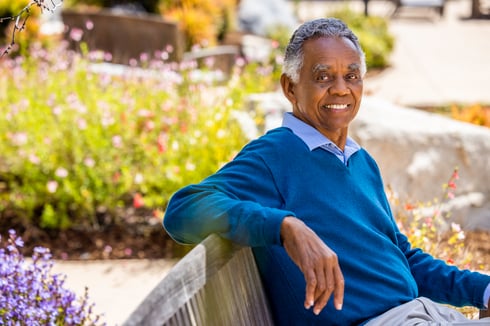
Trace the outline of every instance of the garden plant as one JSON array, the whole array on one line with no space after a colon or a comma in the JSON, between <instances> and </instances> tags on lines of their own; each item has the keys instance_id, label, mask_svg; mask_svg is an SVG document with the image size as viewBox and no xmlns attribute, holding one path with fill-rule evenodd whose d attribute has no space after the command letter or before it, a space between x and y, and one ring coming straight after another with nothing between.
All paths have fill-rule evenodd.
<instances>
[{"instance_id":1,"label":"garden plant","mask_svg":"<svg viewBox=\"0 0 490 326\"><path fill-rule=\"evenodd\" d=\"M94 304L90 303L87 288L84 296L79 297L72 291L66 288L64 284L66 275L52 273L53 261L49 249L41 247L36 247L30 261L26 260L21 252L24 243L14 230L10 230L6 239L0 238L0 324L5 326L24 325L50 325L57 326L106 325L102 321L101 317L93 312Z\"/></svg>"}]
</instances>

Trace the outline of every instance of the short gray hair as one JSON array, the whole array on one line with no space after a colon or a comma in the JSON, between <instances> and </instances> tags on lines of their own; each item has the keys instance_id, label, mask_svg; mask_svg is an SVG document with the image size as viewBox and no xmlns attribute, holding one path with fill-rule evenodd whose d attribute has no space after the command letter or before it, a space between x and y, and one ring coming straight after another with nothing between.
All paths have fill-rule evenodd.
<instances>
[{"instance_id":1,"label":"short gray hair","mask_svg":"<svg viewBox=\"0 0 490 326\"><path fill-rule=\"evenodd\" d=\"M287 75L295 84L299 79L299 73L303 64L304 57L303 46L304 42L309 39L321 37L342 37L351 41L360 55L361 63L361 74L364 75L367 71L365 59L365 55L363 51L356 35L349 29L345 23L338 19L334 18L320 18L303 23L293 34L286 48L283 69L283 73Z\"/></svg>"}]
</instances>

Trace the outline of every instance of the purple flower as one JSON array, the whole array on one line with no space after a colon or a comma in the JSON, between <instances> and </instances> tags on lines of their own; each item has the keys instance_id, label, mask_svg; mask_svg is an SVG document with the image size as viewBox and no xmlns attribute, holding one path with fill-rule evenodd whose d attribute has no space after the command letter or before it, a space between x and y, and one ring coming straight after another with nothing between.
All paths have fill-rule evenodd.
<instances>
[{"instance_id":1,"label":"purple flower","mask_svg":"<svg viewBox=\"0 0 490 326\"><path fill-rule=\"evenodd\" d=\"M98 321L100 316L93 314L92 310L93 304L89 304L87 289L84 296L79 298L75 293L63 287L67 276L51 273L53 263L49 249L41 247L35 247L31 262L26 261L18 249L24 245L23 240L17 236L15 230L9 230L9 236L6 242L0 236L0 325L68 325L106 325Z\"/></svg>"}]
</instances>

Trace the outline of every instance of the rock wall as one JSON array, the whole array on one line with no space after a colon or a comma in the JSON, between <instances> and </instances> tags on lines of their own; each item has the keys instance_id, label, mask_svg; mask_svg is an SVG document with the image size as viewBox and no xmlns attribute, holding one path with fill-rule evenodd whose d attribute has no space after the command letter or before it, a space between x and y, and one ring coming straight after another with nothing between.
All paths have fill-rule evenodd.
<instances>
[{"instance_id":1,"label":"rock wall","mask_svg":"<svg viewBox=\"0 0 490 326\"><path fill-rule=\"evenodd\" d=\"M401 198L417 201L432 201L436 196L440 198L443 191L443 184L448 182L454 168L458 166L460 179L457 180L456 197L448 203L453 219L467 229L485 228L490 230L490 129L454 120L437 114L433 114L414 109L400 107L376 98L364 97L360 111L350 129L351 136L370 152L380 167L385 184L391 186Z\"/></svg>"},{"instance_id":2,"label":"rock wall","mask_svg":"<svg viewBox=\"0 0 490 326\"><path fill-rule=\"evenodd\" d=\"M459 179L456 183L455 198L442 208L451 212L452 221L459 223L465 229L483 229L490 230L490 128L477 126L419 110L397 106L381 99L370 97L364 97L358 115L350 127L350 135L374 157L380 168L385 184L391 187L402 201L408 200L414 202L433 202L435 198L441 198L444 192L443 184L447 183L455 168L459 168ZM280 91L276 93L258 94L251 97L249 109L255 114L264 115L265 125L257 128L249 135L258 135L269 129L280 126L283 113L291 110L290 105Z\"/></svg>"}]
</instances>

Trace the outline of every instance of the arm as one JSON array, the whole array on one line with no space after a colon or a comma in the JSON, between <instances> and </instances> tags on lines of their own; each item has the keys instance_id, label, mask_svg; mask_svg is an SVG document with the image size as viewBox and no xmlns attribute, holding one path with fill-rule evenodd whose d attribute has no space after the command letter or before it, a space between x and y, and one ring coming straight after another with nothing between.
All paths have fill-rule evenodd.
<instances>
[{"instance_id":1,"label":"arm","mask_svg":"<svg viewBox=\"0 0 490 326\"><path fill-rule=\"evenodd\" d=\"M197 185L191 185L177 192L170 200L163 223L169 234L177 241L187 243L198 243L212 232L238 243L249 246L280 245L282 236L284 247L291 258L304 274L307 283L305 305L307 309L314 306L314 312L318 314L323 309L332 293L334 293L334 302L338 310L342 308L343 297L343 279L336 256L314 232L298 219L294 218L294 213L283 209L285 204L269 167L260 156L246 149L233 161L218 172Z\"/></svg>"},{"instance_id":2,"label":"arm","mask_svg":"<svg viewBox=\"0 0 490 326\"><path fill-rule=\"evenodd\" d=\"M167 208L163 223L166 230L176 241L186 243L197 243L201 241L211 233L216 233L223 237L243 245L256 246L275 244L280 244L280 226L284 216L295 215L291 212L280 208L284 206L281 195L278 190L272 174L267 165L260 156L255 153L253 145L243 150L237 158L225 166L215 174L209 177L199 184L186 187L177 192L171 199Z\"/></svg>"},{"instance_id":3,"label":"arm","mask_svg":"<svg viewBox=\"0 0 490 326\"><path fill-rule=\"evenodd\" d=\"M490 276L467 270L461 270L454 266L447 265L444 261L435 258L417 248L411 248L409 243L406 237L400 233L398 233L399 246L402 250L407 258L413 275L419 287L419 295L428 297L435 301L460 306L470 305L480 308L484 308L484 292L490 281Z\"/></svg>"},{"instance_id":4,"label":"arm","mask_svg":"<svg viewBox=\"0 0 490 326\"><path fill-rule=\"evenodd\" d=\"M306 283L306 293L304 305L306 309L313 307L313 312L318 315L328 302L332 292L334 295L334 304L337 311L342 309L344 290L344 279L340 267L337 256L313 231L300 220L294 217L290 216L284 219L281 226L281 237L285 249L288 254L304 274Z\"/></svg>"}]
</instances>

